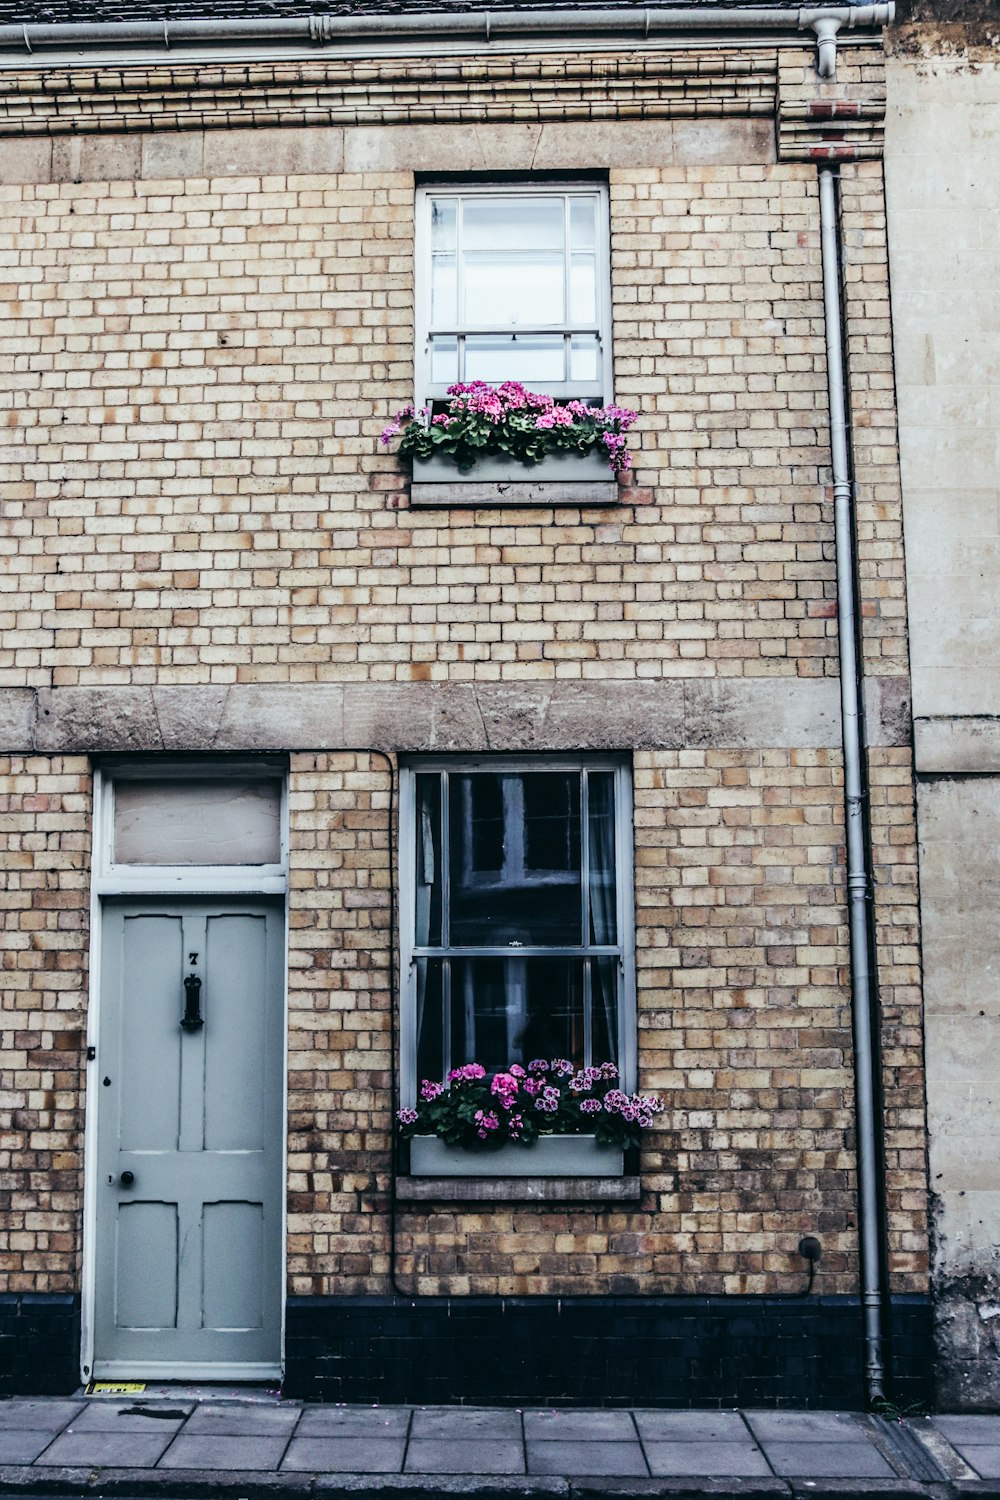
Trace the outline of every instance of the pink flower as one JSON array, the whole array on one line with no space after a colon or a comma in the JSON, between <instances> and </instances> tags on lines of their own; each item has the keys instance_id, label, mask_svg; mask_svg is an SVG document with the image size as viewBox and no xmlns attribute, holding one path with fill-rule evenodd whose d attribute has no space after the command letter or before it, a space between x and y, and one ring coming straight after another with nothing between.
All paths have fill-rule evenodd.
<instances>
[{"instance_id":1,"label":"pink flower","mask_svg":"<svg viewBox=\"0 0 1000 1500\"><path fill-rule=\"evenodd\" d=\"M518 1090L518 1080L510 1073L498 1073L494 1078L491 1085L491 1094L501 1096L502 1100L512 1099Z\"/></svg>"},{"instance_id":2,"label":"pink flower","mask_svg":"<svg viewBox=\"0 0 1000 1500\"><path fill-rule=\"evenodd\" d=\"M573 1064L565 1058L557 1058L552 1060L551 1065L551 1070L558 1076L563 1077L567 1077L574 1072Z\"/></svg>"},{"instance_id":3,"label":"pink flower","mask_svg":"<svg viewBox=\"0 0 1000 1500\"><path fill-rule=\"evenodd\" d=\"M448 1075L448 1082L470 1082L480 1080L486 1076L486 1069L478 1063L471 1063L451 1070Z\"/></svg>"},{"instance_id":4,"label":"pink flower","mask_svg":"<svg viewBox=\"0 0 1000 1500\"><path fill-rule=\"evenodd\" d=\"M399 435L401 428L397 423L392 423L384 428L380 436L380 440L382 444L388 447L395 436Z\"/></svg>"},{"instance_id":5,"label":"pink flower","mask_svg":"<svg viewBox=\"0 0 1000 1500\"><path fill-rule=\"evenodd\" d=\"M520 1064L514 1063L508 1069L510 1075L518 1079L522 1079L526 1077L525 1070Z\"/></svg>"},{"instance_id":6,"label":"pink flower","mask_svg":"<svg viewBox=\"0 0 1000 1500\"><path fill-rule=\"evenodd\" d=\"M532 1097L540 1093L544 1085L542 1080L537 1078L529 1078L524 1082L523 1089L526 1094Z\"/></svg>"},{"instance_id":7,"label":"pink flower","mask_svg":"<svg viewBox=\"0 0 1000 1500\"><path fill-rule=\"evenodd\" d=\"M443 1085L438 1082L433 1082L426 1079L422 1081L420 1092L421 1097L424 1101L429 1102L441 1095L444 1091Z\"/></svg>"},{"instance_id":8,"label":"pink flower","mask_svg":"<svg viewBox=\"0 0 1000 1500\"><path fill-rule=\"evenodd\" d=\"M602 1111L602 1105L600 1100L592 1097L588 1097L580 1101L580 1106L581 1112L588 1114L595 1114Z\"/></svg>"},{"instance_id":9,"label":"pink flower","mask_svg":"<svg viewBox=\"0 0 1000 1500\"><path fill-rule=\"evenodd\" d=\"M537 1058L530 1061L528 1065L529 1072L534 1073L544 1073L549 1071L549 1063L543 1059Z\"/></svg>"},{"instance_id":10,"label":"pink flower","mask_svg":"<svg viewBox=\"0 0 1000 1500\"><path fill-rule=\"evenodd\" d=\"M398 1110L396 1118L401 1124L408 1125L416 1123L418 1119L418 1113L416 1109L404 1107Z\"/></svg>"},{"instance_id":11,"label":"pink flower","mask_svg":"<svg viewBox=\"0 0 1000 1500\"><path fill-rule=\"evenodd\" d=\"M476 1112L475 1119L477 1126L477 1133L481 1139L486 1139L489 1132L497 1130L499 1126L499 1120L494 1112L485 1112L481 1110Z\"/></svg>"}]
</instances>

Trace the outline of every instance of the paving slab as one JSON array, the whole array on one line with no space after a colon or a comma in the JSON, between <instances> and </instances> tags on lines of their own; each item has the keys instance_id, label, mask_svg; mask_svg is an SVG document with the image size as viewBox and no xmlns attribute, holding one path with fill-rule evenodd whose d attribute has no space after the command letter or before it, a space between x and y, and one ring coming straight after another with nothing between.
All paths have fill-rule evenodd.
<instances>
[{"instance_id":1,"label":"paving slab","mask_svg":"<svg viewBox=\"0 0 1000 1500\"><path fill-rule=\"evenodd\" d=\"M83 1401L73 1401L57 1399L47 1400L43 1399L33 1400L14 1398L0 1402L0 1431L30 1429L54 1433L59 1431L86 1406Z\"/></svg>"},{"instance_id":2,"label":"paving slab","mask_svg":"<svg viewBox=\"0 0 1000 1500\"><path fill-rule=\"evenodd\" d=\"M134 1403L112 1403L99 1400L85 1402L83 1410L73 1418L66 1430L75 1433L93 1432L134 1433L177 1432L193 1408L193 1403L158 1403L149 1405Z\"/></svg>"},{"instance_id":3,"label":"paving slab","mask_svg":"<svg viewBox=\"0 0 1000 1500\"><path fill-rule=\"evenodd\" d=\"M309 1406L304 1408L295 1434L297 1438L331 1436L405 1437L409 1429L411 1412L409 1407L349 1407Z\"/></svg>"},{"instance_id":4,"label":"paving slab","mask_svg":"<svg viewBox=\"0 0 1000 1500\"><path fill-rule=\"evenodd\" d=\"M406 1448L405 1437L342 1436L338 1437L296 1437L292 1439L281 1465L282 1471L327 1473L355 1473L388 1474L401 1472Z\"/></svg>"},{"instance_id":5,"label":"paving slab","mask_svg":"<svg viewBox=\"0 0 1000 1500\"><path fill-rule=\"evenodd\" d=\"M806 1442L814 1440L826 1442L844 1441L854 1443L864 1440L866 1429L858 1424L853 1414L836 1412L747 1411L743 1414L755 1437L761 1440L772 1439L790 1442Z\"/></svg>"},{"instance_id":6,"label":"paving slab","mask_svg":"<svg viewBox=\"0 0 1000 1500\"><path fill-rule=\"evenodd\" d=\"M527 1445L527 1467L530 1474L556 1475L617 1476L647 1476L649 1471L639 1442L597 1441L528 1440Z\"/></svg>"},{"instance_id":7,"label":"paving slab","mask_svg":"<svg viewBox=\"0 0 1000 1500\"><path fill-rule=\"evenodd\" d=\"M40 1466L119 1468L148 1468L156 1464L173 1438L173 1429L155 1432L111 1433L105 1431L65 1432L57 1437L36 1462Z\"/></svg>"},{"instance_id":8,"label":"paving slab","mask_svg":"<svg viewBox=\"0 0 1000 1500\"><path fill-rule=\"evenodd\" d=\"M431 1474L512 1475L525 1473L523 1444L520 1439L498 1438L467 1438L458 1435L450 1437L411 1437L407 1451L404 1473ZM418 1414L414 1412L414 1423Z\"/></svg>"},{"instance_id":9,"label":"paving slab","mask_svg":"<svg viewBox=\"0 0 1000 1500\"><path fill-rule=\"evenodd\" d=\"M506 1409L472 1408L418 1407L412 1411L411 1438L427 1439L459 1437L473 1439L508 1439L520 1441L522 1435L521 1414L515 1410Z\"/></svg>"},{"instance_id":10,"label":"paving slab","mask_svg":"<svg viewBox=\"0 0 1000 1500\"><path fill-rule=\"evenodd\" d=\"M976 1444L952 1440L952 1444L966 1462L982 1480L1000 1478L1000 1444Z\"/></svg>"},{"instance_id":11,"label":"paving slab","mask_svg":"<svg viewBox=\"0 0 1000 1500\"><path fill-rule=\"evenodd\" d=\"M773 1471L780 1476L849 1478L896 1478L893 1469L873 1445L863 1442L787 1442L762 1440L762 1446Z\"/></svg>"},{"instance_id":12,"label":"paving slab","mask_svg":"<svg viewBox=\"0 0 1000 1500\"><path fill-rule=\"evenodd\" d=\"M635 1442L636 1429L630 1412L606 1410L575 1410L528 1410L523 1413L524 1432L527 1440L540 1439L556 1441L590 1441Z\"/></svg>"},{"instance_id":13,"label":"paving slab","mask_svg":"<svg viewBox=\"0 0 1000 1500\"><path fill-rule=\"evenodd\" d=\"M213 1405L206 1403L196 1407L185 1424L184 1435L213 1434L235 1436L243 1435L262 1436L290 1436L300 1418L301 1408L297 1406L240 1406L235 1403Z\"/></svg>"},{"instance_id":14,"label":"paving slab","mask_svg":"<svg viewBox=\"0 0 1000 1500\"><path fill-rule=\"evenodd\" d=\"M977 1445L1000 1445L1000 1416L986 1414L937 1415L930 1419L933 1426L951 1441L962 1441Z\"/></svg>"},{"instance_id":15,"label":"paving slab","mask_svg":"<svg viewBox=\"0 0 1000 1500\"><path fill-rule=\"evenodd\" d=\"M267 1471L278 1469L287 1444L287 1436L217 1436L209 1434L179 1435L159 1462L159 1468L166 1469Z\"/></svg>"},{"instance_id":16,"label":"paving slab","mask_svg":"<svg viewBox=\"0 0 1000 1500\"><path fill-rule=\"evenodd\" d=\"M633 1414L639 1432L644 1441L699 1442L752 1442L751 1435L739 1412L668 1411L656 1410L636 1410Z\"/></svg>"},{"instance_id":17,"label":"paving slab","mask_svg":"<svg viewBox=\"0 0 1000 1500\"><path fill-rule=\"evenodd\" d=\"M651 1473L659 1477L751 1478L769 1477L772 1472L762 1452L747 1438L742 1442L711 1441L703 1442L692 1440L671 1442L653 1441L644 1444Z\"/></svg>"},{"instance_id":18,"label":"paving slab","mask_svg":"<svg viewBox=\"0 0 1000 1500\"><path fill-rule=\"evenodd\" d=\"M27 1429L20 1431L6 1429L0 1431L0 1464L31 1464L49 1445L55 1436L52 1432L35 1429Z\"/></svg>"}]
</instances>

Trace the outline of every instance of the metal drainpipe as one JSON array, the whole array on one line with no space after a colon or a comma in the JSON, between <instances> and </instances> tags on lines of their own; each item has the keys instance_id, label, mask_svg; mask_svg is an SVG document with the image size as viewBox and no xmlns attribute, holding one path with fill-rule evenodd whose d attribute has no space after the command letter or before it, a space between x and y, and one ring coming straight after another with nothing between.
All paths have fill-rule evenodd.
<instances>
[{"instance_id":1,"label":"metal drainpipe","mask_svg":"<svg viewBox=\"0 0 1000 1500\"><path fill-rule=\"evenodd\" d=\"M885 1386L881 1241L882 1201L875 1065L880 1055L874 1040L869 914L871 888L864 812L865 774L862 741L861 672L858 651L858 620L854 567L852 496L841 309L841 264L836 170L819 168L819 187L825 326L834 497L840 677L844 758L847 890L850 940L854 1064L856 1101L860 1271L864 1332L866 1389L869 1405L885 1397Z\"/></svg>"},{"instance_id":2,"label":"metal drainpipe","mask_svg":"<svg viewBox=\"0 0 1000 1500\"><path fill-rule=\"evenodd\" d=\"M872 4L821 5L797 8L706 4L700 6L615 9L482 11L467 13L396 13L375 15L271 17L0 25L0 51L33 54L37 49L133 46L168 49L183 44L232 44L238 46L287 42L306 45L367 42L376 43L422 38L485 43L507 37L550 33L565 40L575 34L620 33L646 39L664 32L718 30L814 31L821 46L823 77L833 76L837 34L840 29L870 28L876 31L893 22L893 0Z\"/></svg>"}]
</instances>

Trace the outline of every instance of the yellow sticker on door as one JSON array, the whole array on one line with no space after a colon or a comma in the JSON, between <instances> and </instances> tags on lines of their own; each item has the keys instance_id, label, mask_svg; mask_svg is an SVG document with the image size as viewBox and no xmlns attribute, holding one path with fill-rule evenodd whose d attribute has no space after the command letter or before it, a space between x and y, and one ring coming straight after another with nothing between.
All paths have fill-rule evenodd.
<instances>
[{"instance_id":1,"label":"yellow sticker on door","mask_svg":"<svg viewBox=\"0 0 1000 1500\"><path fill-rule=\"evenodd\" d=\"M144 1392L147 1384L143 1383L102 1382L91 1382L86 1388L85 1395L99 1395L138 1394Z\"/></svg>"}]
</instances>

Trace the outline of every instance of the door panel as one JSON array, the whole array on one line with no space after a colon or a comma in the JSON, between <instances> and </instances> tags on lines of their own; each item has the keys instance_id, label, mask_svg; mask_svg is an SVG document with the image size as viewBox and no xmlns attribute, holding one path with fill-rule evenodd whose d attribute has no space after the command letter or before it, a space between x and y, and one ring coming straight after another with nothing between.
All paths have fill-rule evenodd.
<instances>
[{"instance_id":1,"label":"door panel","mask_svg":"<svg viewBox=\"0 0 1000 1500\"><path fill-rule=\"evenodd\" d=\"M264 1313L260 1272L262 1262L263 1218L260 1205L245 1203L212 1203L205 1205L203 1245L204 1255L202 1327L220 1329L259 1328L263 1326Z\"/></svg>"},{"instance_id":2,"label":"door panel","mask_svg":"<svg viewBox=\"0 0 1000 1500\"><path fill-rule=\"evenodd\" d=\"M177 1297L176 1276L164 1275L152 1278L146 1269L152 1265L176 1266L178 1245L176 1205L156 1202L128 1201L118 1205L116 1245L116 1322L123 1329L175 1328L177 1319Z\"/></svg>"},{"instance_id":3,"label":"door panel","mask_svg":"<svg viewBox=\"0 0 1000 1500\"><path fill-rule=\"evenodd\" d=\"M283 929L281 909L261 900L108 904L104 916L99 1064L99 1202L95 1242L95 1376L152 1374L235 1378L243 1369L251 1379L279 1371L282 1286ZM202 1027L184 1030L184 976L199 975Z\"/></svg>"}]
</instances>

